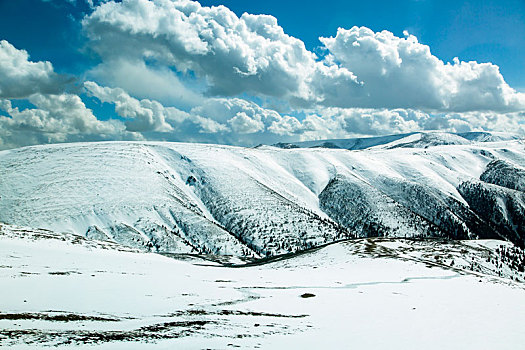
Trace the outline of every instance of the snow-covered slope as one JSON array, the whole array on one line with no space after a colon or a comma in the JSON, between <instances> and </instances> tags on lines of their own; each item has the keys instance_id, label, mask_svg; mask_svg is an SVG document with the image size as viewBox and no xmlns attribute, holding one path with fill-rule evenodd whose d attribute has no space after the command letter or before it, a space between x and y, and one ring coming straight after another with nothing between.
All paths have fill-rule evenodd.
<instances>
[{"instance_id":1,"label":"snow-covered slope","mask_svg":"<svg viewBox=\"0 0 525 350\"><path fill-rule=\"evenodd\" d=\"M322 140L298 142L294 143L278 144L276 146L284 148L296 147L299 148L338 148L352 150L360 150L376 146L388 144L408 137L415 133L409 133L407 134L402 134L373 137L354 138L346 139L338 139Z\"/></svg>"},{"instance_id":2,"label":"snow-covered slope","mask_svg":"<svg viewBox=\"0 0 525 350\"><path fill-rule=\"evenodd\" d=\"M519 140L523 138L518 134L498 132L474 132L456 133L434 132L413 132L415 133L400 134L383 136L371 137L309 141L290 143L279 143L274 146L282 148L338 148L352 150L360 150L375 147L393 148L398 147L426 147L439 145L460 144L467 144L483 142L491 142Z\"/></svg>"},{"instance_id":3,"label":"snow-covered slope","mask_svg":"<svg viewBox=\"0 0 525 350\"><path fill-rule=\"evenodd\" d=\"M517 221L495 222L488 213L473 205L471 196L464 198L465 191L457 191L461 183L479 180L495 159L509 164L506 171L514 169L516 187L522 186L521 171L525 165L524 141L470 142L435 143L435 134L430 139L437 145L414 143L408 148L406 138L399 138L389 145L356 151L340 149L283 149L267 146L252 149L217 145L150 142L115 142L66 144L29 147L0 152L0 222L65 231L93 238L113 241L143 250L186 253L191 252L256 257L292 252L347 238L378 235L403 237L498 238L510 239L517 244L523 245L523 227L515 226ZM440 134L439 140L454 140L460 136Z\"/></svg>"},{"instance_id":4,"label":"snow-covered slope","mask_svg":"<svg viewBox=\"0 0 525 350\"><path fill-rule=\"evenodd\" d=\"M450 242L376 238L346 241L287 258L232 268L197 257L185 256L186 261L148 253L140 253L116 244L87 240L77 236L27 228L0 225L0 346L12 349L72 348L107 349L220 349L239 348L286 349L290 348L317 349L322 347L360 349L519 349L525 342L525 295L523 266L525 254L507 242L485 240L479 241Z\"/></svg>"}]
</instances>

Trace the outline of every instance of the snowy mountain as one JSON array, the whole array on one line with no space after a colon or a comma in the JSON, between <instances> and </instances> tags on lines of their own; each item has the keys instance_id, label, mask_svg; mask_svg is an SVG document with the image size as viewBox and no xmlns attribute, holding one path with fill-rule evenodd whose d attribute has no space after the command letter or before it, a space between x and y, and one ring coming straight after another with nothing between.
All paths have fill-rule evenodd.
<instances>
[{"instance_id":1,"label":"snowy mountain","mask_svg":"<svg viewBox=\"0 0 525 350\"><path fill-rule=\"evenodd\" d=\"M112 241L145 251L231 255L257 258L298 251L353 237L443 237L456 239L477 238L505 239L523 247L525 243L523 176L525 165L525 142L511 135L420 133L371 139L341 141L337 145L360 150L329 148L281 148L269 146L250 148L215 145L154 142L113 142L62 144L28 147L0 152L0 222L73 233L89 238Z\"/></svg>"},{"instance_id":2,"label":"snowy mountain","mask_svg":"<svg viewBox=\"0 0 525 350\"><path fill-rule=\"evenodd\" d=\"M470 144L482 142L491 142L519 140L523 138L517 134L497 132L476 132L456 133L434 132L413 132L415 133L400 134L374 137L367 137L344 139L336 139L298 142L294 143L280 143L273 145L282 148L338 148L352 150L360 150L375 147L384 147L388 148L403 147L423 147L441 145L460 144Z\"/></svg>"}]
</instances>

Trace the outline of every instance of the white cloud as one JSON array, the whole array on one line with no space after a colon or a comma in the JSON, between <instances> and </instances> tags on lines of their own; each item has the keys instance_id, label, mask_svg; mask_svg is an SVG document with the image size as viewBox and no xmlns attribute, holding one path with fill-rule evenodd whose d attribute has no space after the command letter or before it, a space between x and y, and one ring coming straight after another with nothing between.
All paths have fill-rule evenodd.
<instances>
[{"instance_id":1,"label":"white cloud","mask_svg":"<svg viewBox=\"0 0 525 350\"><path fill-rule=\"evenodd\" d=\"M159 102L154 100L144 99L140 100L131 96L122 89L118 88L103 87L94 82L88 81L83 84L88 93L103 102L114 104L116 113L125 120L126 129L129 131L146 133L151 132L170 133L172 137L176 135L180 138L183 138L185 133L217 133L229 130L227 126L217 121L198 114L186 112L174 107L166 107Z\"/></svg>"},{"instance_id":2,"label":"white cloud","mask_svg":"<svg viewBox=\"0 0 525 350\"><path fill-rule=\"evenodd\" d=\"M50 94L63 92L66 86L71 82L71 78L66 77L55 73L50 62L33 62L29 61L29 56L27 52L23 50L19 50L5 40L0 40L0 98L8 99L19 98L26 98L30 95L37 93Z\"/></svg>"},{"instance_id":3,"label":"white cloud","mask_svg":"<svg viewBox=\"0 0 525 350\"><path fill-rule=\"evenodd\" d=\"M123 89L128 93L136 97L156 100L165 104L177 105L179 108L188 109L200 104L204 98L200 93L185 86L173 71L164 66L156 67L147 66L143 60L132 60L124 58L119 59L106 61L89 71L88 75L99 83L111 87L118 87ZM198 81L192 81L193 85L198 85Z\"/></svg>"},{"instance_id":4,"label":"white cloud","mask_svg":"<svg viewBox=\"0 0 525 350\"><path fill-rule=\"evenodd\" d=\"M525 135L525 112L502 113L488 112L479 112L454 113L440 113L428 118L421 124L423 129L430 130L441 130L455 132L482 131L487 131L508 132Z\"/></svg>"},{"instance_id":5,"label":"white cloud","mask_svg":"<svg viewBox=\"0 0 525 350\"><path fill-rule=\"evenodd\" d=\"M319 108L310 112L302 121L290 116L286 116L272 124L269 130L276 134L284 136L292 136L292 139L311 140L365 136L372 136L407 133L425 130L437 130L451 132L486 131L495 131L510 132L525 135L525 114L521 112L504 113L486 112L444 113L430 113L409 109L374 109L352 108L332 108Z\"/></svg>"},{"instance_id":6,"label":"white cloud","mask_svg":"<svg viewBox=\"0 0 525 350\"><path fill-rule=\"evenodd\" d=\"M164 132L173 131L172 126L165 120L169 118L184 120L186 117L182 111L176 111L177 113L167 110L158 102L145 99L141 100L136 99L127 94L123 89L117 88L102 87L95 83L89 81L84 83L84 86L90 94L94 96L103 102L115 104L115 110L118 115L127 119L125 123L128 131L137 132L153 131Z\"/></svg>"},{"instance_id":7,"label":"white cloud","mask_svg":"<svg viewBox=\"0 0 525 350\"><path fill-rule=\"evenodd\" d=\"M268 128L268 130L275 134L284 136L285 135L290 136L300 132L302 128L302 124L296 118L286 115L281 119L273 122Z\"/></svg>"},{"instance_id":8,"label":"white cloud","mask_svg":"<svg viewBox=\"0 0 525 350\"><path fill-rule=\"evenodd\" d=\"M42 143L88 140L117 139L133 139L140 138L139 134L125 132L123 123L114 120L104 121L98 120L91 110L87 108L78 95L63 92L72 79L54 73L51 62L31 62L26 51L17 49L6 41L0 41L0 109L4 112L0 117L0 147L7 148ZM21 109L12 105L12 99L21 99L26 100L35 107Z\"/></svg>"},{"instance_id":9,"label":"white cloud","mask_svg":"<svg viewBox=\"0 0 525 350\"><path fill-rule=\"evenodd\" d=\"M240 113L244 113L250 118L261 121L266 125L268 125L274 121L281 119L280 114L273 110L263 108L253 102L238 98L209 98L199 106L192 109L191 113L195 115L200 115L223 123Z\"/></svg>"},{"instance_id":10,"label":"white cloud","mask_svg":"<svg viewBox=\"0 0 525 350\"><path fill-rule=\"evenodd\" d=\"M248 134L265 131L266 126L282 118L278 112L262 108L256 104L242 99L212 98L205 100L203 104L194 108L189 112L185 112L173 107L166 107L157 101L146 99L139 100L131 96L122 89L116 88L103 87L94 82L88 81L84 85L89 94L104 102L115 104L115 110L117 114L125 119L125 124L128 131L145 132L153 131L164 132L180 131L206 133L232 133ZM188 123L192 124L193 128L188 129Z\"/></svg>"},{"instance_id":11,"label":"white cloud","mask_svg":"<svg viewBox=\"0 0 525 350\"><path fill-rule=\"evenodd\" d=\"M228 122L234 132L242 134L249 134L258 132L263 131L265 127L261 120L254 119L250 118L247 114L243 112L239 112L232 118Z\"/></svg>"},{"instance_id":12,"label":"white cloud","mask_svg":"<svg viewBox=\"0 0 525 350\"><path fill-rule=\"evenodd\" d=\"M430 48L405 31L402 39L385 30L377 33L365 27L338 30L335 37L320 38L326 55L320 58L306 49L302 41L286 34L273 16L243 14L240 18L225 7L203 7L199 3L187 0L123 0L122 2L96 1L93 12L85 17L82 23L91 47L103 61L84 75L91 79L83 85L88 93L103 102L114 104L118 120L100 121L78 96L66 91L72 79L55 73L51 62L31 62L26 51L17 49L6 41L0 41L0 110L6 111L0 117L0 148L37 143L86 140L143 138L159 140L213 142L250 145L283 141L380 135L424 130L463 131L511 131L525 134L524 118L525 94L517 92L506 84L497 66L490 63L462 62L457 59L447 64L432 55ZM26 99L36 107L19 110L12 99Z\"/></svg>"},{"instance_id":13,"label":"white cloud","mask_svg":"<svg viewBox=\"0 0 525 350\"><path fill-rule=\"evenodd\" d=\"M138 139L140 135L132 133L125 133L124 126L120 122L112 120L108 121L99 121L82 101L79 96L70 94L50 95L35 94L30 96L29 101L37 108L27 108L22 110L13 107L8 100L0 100L0 108L6 112L8 116L0 116L0 140L3 148L8 148L41 143L63 142L89 140L125 139Z\"/></svg>"},{"instance_id":14,"label":"white cloud","mask_svg":"<svg viewBox=\"0 0 525 350\"><path fill-rule=\"evenodd\" d=\"M186 0L125 0L119 3L109 2L97 7L94 12L83 20L83 26L91 41L91 45L105 61L123 57L160 62L181 71L192 71L208 82L211 95L232 96L246 94L283 98L298 107L321 105L328 107L360 108L408 108L429 111L493 111L506 112L523 110L525 106L525 95L518 93L506 84L497 66L489 63L463 62L444 63L431 54L429 47L418 42L417 38L406 31L402 39L385 30L377 33L365 27L354 27L348 30L340 28L335 37L320 38L328 55L321 60L305 48L303 41L286 34L273 16L243 14L240 18L225 7L203 7L199 3Z\"/></svg>"},{"instance_id":15,"label":"white cloud","mask_svg":"<svg viewBox=\"0 0 525 350\"><path fill-rule=\"evenodd\" d=\"M285 116L281 119L272 123L268 129L273 133L283 136L289 136L296 139L307 140L319 139L340 138L359 136L371 136L398 133L403 133L425 129L425 123L433 117L429 114L413 110L398 109L394 110L382 109L340 108L332 108L318 108L311 111L301 120L291 116Z\"/></svg>"},{"instance_id":16,"label":"white cloud","mask_svg":"<svg viewBox=\"0 0 525 350\"><path fill-rule=\"evenodd\" d=\"M400 38L387 31L376 33L365 27L354 27L348 30L339 28L335 37L319 38L329 51L326 61L336 64L353 72L359 81L363 82L363 93L366 98L349 94L338 96L334 94L326 94L323 104L328 106L349 107L359 107L410 108L441 111L477 111L482 110L505 111L516 111L525 108L525 94L518 93L506 84L497 66L489 63L463 62L455 59L453 63L445 64L431 53L429 47L419 43L416 37L407 33L405 38Z\"/></svg>"},{"instance_id":17,"label":"white cloud","mask_svg":"<svg viewBox=\"0 0 525 350\"><path fill-rule=\"evenodd\" d=\"M110 135L115 133L118 128L118 124L104 122L99 120L93 115L92 111L85 106L79 96L70 94L50 95L34 94L29 97L29 101L38 108L28 108L21 110L12 107L10 102L5 102L1 105L11 118L6 118L2 119L4 124L21 129L37 131L48 134L53 139L59 141L63 141L68 134L81 134L79 133Z\"/></svg>"},{"instance_id":18,"label":"white cloud","mask_svg":"<svg viewBox=\"0 0 525 350\"><path fill-rule=\"evenodd\" d=\"M298 96L307 97L306 79L316 70L315 55L307 50L301 40L286 35L273 16L243 14L240 18L224 6L214 7L203 7L196 2L159 0L155 1L141 0L127 0L120 3L109 2L100 6L90 15L83 20L83 27L90 38L92 47L106 60L118 57L128 57L160 61L181 71L191 70L207 80L210 85L210 93L221 95L234 95L245 92L281 97L290 96Z\"/></svg>"}]
</instances>

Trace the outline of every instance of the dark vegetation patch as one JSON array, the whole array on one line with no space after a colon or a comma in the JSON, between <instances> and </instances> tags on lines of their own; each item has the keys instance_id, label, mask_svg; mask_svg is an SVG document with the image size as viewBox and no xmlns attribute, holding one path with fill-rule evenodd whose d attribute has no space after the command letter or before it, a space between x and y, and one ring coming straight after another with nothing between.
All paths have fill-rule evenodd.
<instances>
[{"instance_id":1,"label":"dark vegetation patch","mask_svg":"<svg viewBox=\"0 0 525 350\"><path fill-rule=\"evenodd\" d=\"M22 271L21 273L20 271L20 276L38 275L41 273L32 272Z\"/></svg>"},{"instance_id":2,"label":"dark vegetation patch","mask_svg":"<svg viewBox=\"0 0 525 350\"><path fill-rule=\"evenodd\" d=\"M34 313L0 313L0 320L40 320L58 322L67 322L86 321L109 322L116 322L121 321L117 318L94 316L82 315L69 313L63 314L56 314Z\"/></svg>"},{"instance_id":3,"label":"dark vegetation patch","mask_svg":"<svg viewBox=\"0 0 525 350\"><path fill-rule=\"evenodd\" d=\"M189 321L169 322L151 325L128 331L80 331L76 330L54 331L43 331L34 329L18 330L0 330L0 345L13 345L22 342L26 344L35 344L51 346L89 344L98 344L117 341L126 342L134 341L151 342L163 339L172 339L187 336L203 328L209 321L197 320L199 321Z\"/></svg>"},{"instance_id":4,"label":"dark vegetation patch","mask_svg":"<svg viewBox=\"0 0 525 350\"><path fill-rule=\"evenodd\" d=\"M218 315L234 315L245 316L266 317L288 318L304 318L308 316L309 315L304 314L298 315L293 315L277 314L273 313L257 312L249 311L229 310L222 310L218 312Z\"/></svg>"},{"instance_id":5,"label":"dark vegetation patch","mask_svg":"<svg viewBox=\"0 0 525 350\"><path fill-rule=\"evenodd\" d=\"M291 315L272 313L260 312L252 311L230 310L226 309L220 310L212 310L195 309L191 310L178 311L167 315L162 316L164 317L172 317L195 316L212 316L216 315L223 316L242 316L265 317L288 318L303 318L309 316L304 314L298 315Z\"/></svg>"}]
</instances>

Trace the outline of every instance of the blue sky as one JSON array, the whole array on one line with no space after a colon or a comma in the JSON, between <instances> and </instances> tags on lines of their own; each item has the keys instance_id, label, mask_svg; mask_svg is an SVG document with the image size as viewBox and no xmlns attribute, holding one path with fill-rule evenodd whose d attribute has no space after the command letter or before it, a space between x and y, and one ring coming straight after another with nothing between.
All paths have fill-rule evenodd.
<instances>
[{"instance_id":1,"label":"blue sky","mask_svg":"<svg viewBox=\"0 0 525 350\"><path fill-rule=\"evenodd\" d=\"M12 85L0 89L0 105L1 125L6 131L0 135L0 149L35 143L107 139L156 139L243 144L287 140L379 134L436 129L451 131L523 129L525 78L525 3L521 0L497 1L331 1L325 2L202 0L198 9L187 10L183 1L151 0L100 1L74 0L0 0L0 40L5 40L6 59L15 62L15 56L28 71L18 75L4 68L5 80ZM77 129L67 113L82 114L93 128ZM210 23L220 23L221 29L210 37L203 36ZM265 17L243 18L243 13L272 15L278 22L268 22ZM52 69L42 68L44 73L35 71L38 62L50 62ZM192 11L203 20L198 25L186 16ZM227 9L221 13L206 8L223 4ZM233 22L221 22L232 10L235 17ZM27 89L28 81L45 87ZM40 116L38 125L29 125L36 115ZM30 57L23 59L17 52L26 51ZM258 32L264 26L274 34ZM68 127L52 129L61 122ZM239 22L248 29L239 32Z\"/></svg>"}]
</instances>

